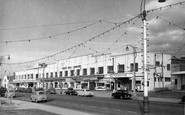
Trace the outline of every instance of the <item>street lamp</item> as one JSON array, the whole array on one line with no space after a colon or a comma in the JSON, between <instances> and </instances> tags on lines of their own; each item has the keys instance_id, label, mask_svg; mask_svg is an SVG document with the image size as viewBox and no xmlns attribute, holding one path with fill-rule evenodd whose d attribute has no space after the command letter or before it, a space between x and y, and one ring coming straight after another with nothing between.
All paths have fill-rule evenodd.
<instances>
[{"instance_id":1,"label":"street lamp","mask_svg":"<svg viewBox=\"0 0 185 115\"><path fill-rule=\"evenodd\" d=\"M126 48L127 51L129 51L129 46L132 47L133 51L133 65L134 63L133 68L133 72L132 85L133 93L133 97L136 97L136 92L135 88L136 76L135 64L135 60L137 55L135 54L137 53L136 50L137 47L135 47L131 45L127 45Z\"/></svg>"},{"instance_id":2,"label":"street lamp","mask_svg":"<svg viewBox=\"0 0 185 115\"><path fill-rule=\"evenodd\" d=\"M143 113L144 115L148 115L150 111L149 108L148 92L147 84L148 78L148 74L147 69L148 71L147 64L147 41L146 34L147 36L146 31L146 18L147 14L145 9L146 1L147 0L142 0L141 3L140 7L141 15L143 23L143 36L144 34L143 39L143 61L144 59L143 63L143 67L144 81L144 90L143 105ZM158 2L165 2L165 0L158 0Z\"/></svg>"}]
</instances>

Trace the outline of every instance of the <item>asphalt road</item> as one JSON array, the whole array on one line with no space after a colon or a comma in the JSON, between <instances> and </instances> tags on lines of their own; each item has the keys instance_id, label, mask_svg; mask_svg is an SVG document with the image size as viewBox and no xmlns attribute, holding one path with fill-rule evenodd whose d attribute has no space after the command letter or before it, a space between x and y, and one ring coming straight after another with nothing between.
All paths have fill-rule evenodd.
<instances>
[{"instance_id":1,"label":"asphalt road","mask_svg":"<svg viewBox=\"0 0 185 115\"><path fill-rule=\"evenodd\" d=\"M137 114L142 115L142 101L130 100L125 100L115 99L100 97L85 97L73 96L65 95L51 94L53 95L48 95L49 99L47 103L41 103L44 104L53 105L55 106L68 108L78 110L95 113L107 115L125 115L123 114L130 115ZM150 102L150 114L153 115L184 115L184 105L182 104L155 102ZM23 93L19 93L15 99L25 100L29 101L29 96L32 94Z\"/></svg>"}]
</instances>

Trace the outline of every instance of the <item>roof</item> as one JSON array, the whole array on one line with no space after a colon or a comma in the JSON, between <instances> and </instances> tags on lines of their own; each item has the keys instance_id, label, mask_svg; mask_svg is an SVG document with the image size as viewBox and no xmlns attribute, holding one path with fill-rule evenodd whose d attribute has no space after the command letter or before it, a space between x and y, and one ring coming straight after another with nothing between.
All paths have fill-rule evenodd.
<instances>
[{"instance_id":1,"label":"roof","mask_svg":"<svg viewBox=\"0 0 185 115\"><path fill-rule=\"evenodd\" d=\"M180 71L171 73L173 75L180 75L185 74L185 71Z\"/></svg>"}]
</instances>

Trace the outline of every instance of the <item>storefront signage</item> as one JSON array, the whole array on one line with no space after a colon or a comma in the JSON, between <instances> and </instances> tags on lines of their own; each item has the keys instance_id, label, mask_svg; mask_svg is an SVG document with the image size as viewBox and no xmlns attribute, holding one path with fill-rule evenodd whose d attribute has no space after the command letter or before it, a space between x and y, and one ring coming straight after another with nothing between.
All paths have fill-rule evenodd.
<instances>
[{"instance_id":1,"label":"storefront signage","mask_svg":"<svg viewBox=\"0 0 185 115\"><path fill-rule=\"evenodd\" d=\"M81 68L81 65L78 65L74 66L62 67L62 69L70 69L77 68Z\"/></svg>"},{"instance_id":2,"label":"storefront signage","mask_svg":"<svg viewBox=\"0 0 185 115\"><path fill-rule=\"evenodd\" d=\"M81 65L77 65L75 66L73 67L75 68L81 68Z\"/></svg>"}]
</instances>

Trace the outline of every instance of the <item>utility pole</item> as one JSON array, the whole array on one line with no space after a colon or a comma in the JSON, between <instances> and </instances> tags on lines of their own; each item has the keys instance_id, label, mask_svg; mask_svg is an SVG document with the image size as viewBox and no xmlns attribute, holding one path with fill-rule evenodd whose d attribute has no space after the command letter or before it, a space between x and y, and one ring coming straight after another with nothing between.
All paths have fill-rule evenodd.
<instances>
[{"instance_id":1,"label":"utility pole","mask_svg":"<svg viewBox=\"0 0 185 115\"><path fill-rule=\"evenodd\" d=\"M148 80L148 71L147 62L148 64L147 57L148 57L147 52L147 39L146 35L147 37L146 28L146 18L147 14L145 9L146 1L147 0L142 0L141 3L140 8L143 24L143 61L144 59L143 63L143 67L144 83L144 90L143 105L143 114L145 115L149 115L150 110L149 109L149 105L148 92L148 88L147 84ZM165 0L158 0L158 2L165 2Z\"/></svg>"}]
</instances>

